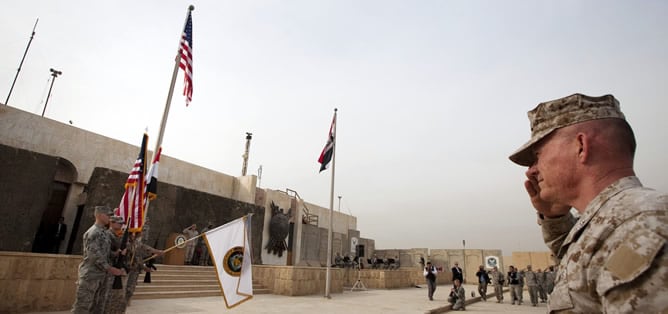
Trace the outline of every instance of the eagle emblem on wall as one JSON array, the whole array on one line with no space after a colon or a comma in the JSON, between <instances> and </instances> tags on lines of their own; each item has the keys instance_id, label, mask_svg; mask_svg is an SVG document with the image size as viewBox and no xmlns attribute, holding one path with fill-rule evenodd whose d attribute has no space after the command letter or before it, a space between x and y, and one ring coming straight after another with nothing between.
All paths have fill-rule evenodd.
<instances>
[{"instance_id":1,"label":"eagle emblem on wall","mask_svg":"<svg viewBox=\"0 0 668 314\"><path fill-rule=\"evenodd\" d=\"M272 201L270 205L272 213L272 216L269 223L269 241L265 247L269 254L274 254L279 256L277 257L282 257L283 251L287 250L287 244L285 240L289 232L289 220L292 214L292 210L290 209L287 214Z\"/></svg>"}]
</instances>

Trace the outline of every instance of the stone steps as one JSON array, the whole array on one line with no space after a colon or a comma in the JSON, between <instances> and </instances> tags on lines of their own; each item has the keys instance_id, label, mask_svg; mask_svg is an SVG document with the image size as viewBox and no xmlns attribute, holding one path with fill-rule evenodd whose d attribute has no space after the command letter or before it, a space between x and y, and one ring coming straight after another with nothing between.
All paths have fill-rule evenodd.
<instances>
[{"instance_id":1,"label":"stone steps","mask_svg":"<svg viewBox=\"0 0 668 314\"><path fill-rule=\"evenodd\" d=\"M215 270L213 266L163 265L156 264L157 270L151 274L151 283L143 283L145 273L139 276L133 299L185 298L217 296L222 296L222 294ZM270 290L255 282L253 282L253 294L270 294Z\"/></svg>"}]
</instances>

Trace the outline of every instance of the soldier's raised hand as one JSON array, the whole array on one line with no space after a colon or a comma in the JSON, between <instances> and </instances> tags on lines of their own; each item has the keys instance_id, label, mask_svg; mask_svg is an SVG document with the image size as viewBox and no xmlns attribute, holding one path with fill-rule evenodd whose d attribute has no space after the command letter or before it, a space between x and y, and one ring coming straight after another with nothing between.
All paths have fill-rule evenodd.
<instances>
[{"instance_id":1,"label":"soldier's raised hand","mask_svg":"<svg viewBox=\"0 0 668 314\"><path fill-rule=\"evenodd\" d=\"M537 181L535 177L529 174L530 171L527 171L527 175L528 179L524 182L524 186L530 198L532 204L535 209L540 213L547 217L557 217L565 215L570 211L571 206L553 203L542 199L540 196L540 188Z\"/></svg>"}]
</instances>

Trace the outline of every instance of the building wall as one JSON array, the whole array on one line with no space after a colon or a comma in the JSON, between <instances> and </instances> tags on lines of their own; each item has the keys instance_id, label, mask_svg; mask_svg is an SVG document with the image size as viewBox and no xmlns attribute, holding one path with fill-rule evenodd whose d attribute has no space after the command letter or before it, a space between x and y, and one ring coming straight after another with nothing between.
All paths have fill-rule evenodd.
<instances>
[{"instance_id":1,"label":"building wall","mask_svg":"<svg viewBox=\"0 0 668 314\"><path fill-rule=\"evenodd\" d=\"M174 243L167 243L167 239L171 233L179 233L185 228L195 223L201 231L210 221L215 227L248 214L253 214L251 230L252 234L251 239L253 248L259 248L262 240L263 223L265 212L263 207L199 191L188 189L159 181L158 186L158 196L149 206L150 227L148 237L148 243L160 249L171 247ZM81 254L82 244L82 235L94 222L93 208L97 205L117 206L124 189L123 184L127 178L127 174L109 169L97 168L92 173L87 192L81 226L78 231L74 247L73 254ZM253 261L261 264L260 250L254 249Z\"/></svg>"},{"instance_id":2,"label":"building wall","mask_svg":"<svg viewBox=\"0 0 668 314\"><path fill-rule=\"evenodd\" d=\"M117 206L123 193L123 185L139 151L138 147L11 107L0 105L0 179L0 212L4 217L0 225L7 227L0 230L0 250L30 251L45 206L48 201L50 186L56 176L58 165L67 164L71 166L73 176L68 197L62 212L68 227L67 239L74 233L73 254L81 251L81 236L93 221L92 208L96 205ZM326 251L326 239L320 235L329 226L329 209L308 203L311 213L318 216L318 231L303 229L299 219L293 219L292 252L301 252L292 255L289 263L286 256L280 257L262 253L268 239L268 222L271 218L269 204L276 199L285 210L292 208L294 217L300 217L302 209L291 204L296 200L279 191L258 189L256 176L234 177L169 157L169 151L163 151L160 164L159 196L150 206L151 229L149 236L156 240L148 241L158 247L170 246L164 240L173 232L179 232L192 223L197 223L200 230L210 221L221 224L246 213L256 213L252 223L257 223L259 234L253 237L256 262L264 260L270 264L283 265L299 262L306 256L324 264L326 259L322 253ZM343 250L350 230L356 230L356 217L334 212L333 228ZM17 233L7 234L15 225L27 226ZM72 231L79 211L82 211L77 231ZM66 243L62 243L60 253L65 253ZM307 242L314 247L302 247ZM299 198L300 205L306 203Z\"/></svg>"},{"instance_id":3,"label":"building wall","mask_svg":"<svg viewBox=\"0 0 668 314\"><path fill-rule=\"evenodd\" d=\"M77 172L76 182L87 183L95 167L101 167L123 172L129 171L137 157L142 133L137 135L137 145L132 145L69 125L65 124L8 106L0 106L0 143L5 145L51 156L56 156L68 160L76 166ZM169 151L163 151L161 158L160 181L225 197L233 198L235 191L244 197L243 201L254 203L254 193L251 191L241 192L249 189L247 184L241 185L236 177L217 172L173 158L169 157ZM150 138L148 148L152 148Z\"/></svg>"},{"instance_id":4,"label":"building wall","mask_svg":"<svg viewBox=\"0 0 668 314\"><path fill-rule=\"evenodd\" d=\"M543 270L549 267L549 266L556 265L551 253L552 252L512 252L512 256L504 256L504 263L507 265L512 265L520 269L526 269L527 265L532 265L532 269L536 270L540 269Z\"/></svg>"},{"instance_id":5,"label":"building wall","mask_svg":"<svg viewBox=\"0 0 668 314\"><path fill-rule=\"evenodd\" d=\"M424 257L426 263L428 260L442 272L438 276L447 278L447 282L451 282L452 276L451 269L456 261L463 270L465 283L477 282L477 278L475 275L481 264L488 270L492 268L487 267L486 258L495 256L498 263L497 267L501 270L503 269L503 259L501 250L489 249L438 249L414 248L412 249L391 249L375 250L373 253L379 258L392 258L399 255L401 268L422 267L419 263L420 257Z\"/></svg>"},{"instance_id":6,"label":"building wall","mask_svg":"<svg viewBox=\"0 0 668 314\"><path fill-rule=\"evenodd\" d=\"M0 313L16 313L70 310L75 299L78 264L81 262L81 256L68 256L51 254L18 253L12 252L0 252Z\"/></svg>"},{"instance_id":7,"label":"building wall","mask_svg":"<svg viewBox=\"0 0 668 314\"><path fill-rule=\"evenodd\" d=\"M48 191L51 187L59 159L51 156L15 148L0 144L0 211L4 219L0 219L0 250L15 251L31 251L36 234L41 222L42 214L49 200L49 195L45 193L35 193L39 191Z\"/></svg>"}]
</instances>

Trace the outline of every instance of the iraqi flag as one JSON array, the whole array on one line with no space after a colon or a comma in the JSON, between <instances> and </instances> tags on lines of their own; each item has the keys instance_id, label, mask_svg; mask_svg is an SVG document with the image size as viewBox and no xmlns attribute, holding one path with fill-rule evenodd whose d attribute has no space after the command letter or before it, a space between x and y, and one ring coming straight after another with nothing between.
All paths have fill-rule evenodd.
<instances>
[{"instance_id":1,"label":"iraqi flag","mask_svg":"<svg viewBox=\"0 0 668 314\"><path fill-rule=\"evenodd\" d=\"M159 161L161 154L162 147L159 147L152 164L146 176L146 195L149 200L154 200L157 196L158 172L159 174Z\"/></svg>"},{"instance_id":2,"label":"iraqi flag","mask_svg":"<svg viewBox=\"0 0 668 314\"><path fill-rule=\"evenodd\" d=\"M250 221L249 216L245 216L211 230L204 233L204 238L207 244L217 275L220 285L223 297L227 308L231 308L252 298L253 296L251 259L250 254L251 250L249 232Z\"/></svg>"},{"instance_id":3,"label":"iraqi flag","mask_svg":"<svg viewBox=\"0 0 668 314\"><path fill-rule=\"evenodd\" d=\"M331 161L333 157L335 144L336 132L336 109L334 115L331 125L328 136L327 142L320 155L318 161L321 165L319 172L321 172L326 169L328 165Z\"/></svg>"}]
</instances>

